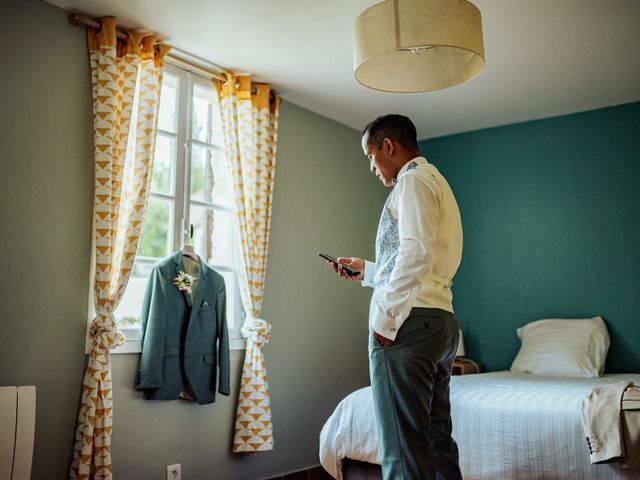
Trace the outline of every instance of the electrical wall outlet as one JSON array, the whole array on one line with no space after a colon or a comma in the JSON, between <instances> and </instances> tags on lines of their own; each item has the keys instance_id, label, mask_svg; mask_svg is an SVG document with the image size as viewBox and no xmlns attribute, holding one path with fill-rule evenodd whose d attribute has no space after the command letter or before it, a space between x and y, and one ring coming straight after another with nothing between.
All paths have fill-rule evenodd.
<instances>
[{"instance_id":1,"label":"electrical wall outlet","mask_svg":"<svg viewBox=\"0 0 640 480\"><path fill-rule=\"evenodd\" d=\"M167 466L167 480L182 480L181 473L181 464L175 464Z\"/></svg>"}]
</instances>

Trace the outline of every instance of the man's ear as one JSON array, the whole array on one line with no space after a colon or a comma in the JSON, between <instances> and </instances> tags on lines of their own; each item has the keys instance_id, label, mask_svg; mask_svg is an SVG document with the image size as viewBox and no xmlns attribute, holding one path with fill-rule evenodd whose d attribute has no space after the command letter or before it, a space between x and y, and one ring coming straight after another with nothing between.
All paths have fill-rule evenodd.
<instances>
[{"instance_id":1,"label":"man's ear","mask_svg":"<svg viewBox=\"0 0 640 480\"><path fill-rule=\"evenodd\" d=\"M389 138L385 137L383 141L383 148L388 155L392 155L393 154L395 150L393 142Z\"/></svg>"}]
</instances>

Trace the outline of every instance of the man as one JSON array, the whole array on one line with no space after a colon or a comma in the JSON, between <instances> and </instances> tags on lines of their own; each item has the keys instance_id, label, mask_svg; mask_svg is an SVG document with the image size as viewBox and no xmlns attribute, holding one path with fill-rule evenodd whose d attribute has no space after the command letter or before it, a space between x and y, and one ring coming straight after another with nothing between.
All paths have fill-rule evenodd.
<instances>
[{"instance_id":1,"label":"man","mask_svg":"<svg viewBox=\"0 0 640 480\"><path fill-rule=\"evenodd\" d=\"M453 314L451 281L460 264L462 251L462 230L459 209L451 188L439 171L422 156L418 148L416 129L409 118L399 115L385 115L368 124L362 133L362 148L370 163L370 169L386 187L393 187L383 208L376 239L376 262L366 262L359 258L337 258L338 264L329 263L341 277L374 287L369 316L370 335L369 344L370 372L381 450L383 479L390 480L461 479L457 446L451 435L452 427L450 413L449 382L458 341L458 324ZM349 276L341 263L360 273Z\"/></svg>"}]
</instances>

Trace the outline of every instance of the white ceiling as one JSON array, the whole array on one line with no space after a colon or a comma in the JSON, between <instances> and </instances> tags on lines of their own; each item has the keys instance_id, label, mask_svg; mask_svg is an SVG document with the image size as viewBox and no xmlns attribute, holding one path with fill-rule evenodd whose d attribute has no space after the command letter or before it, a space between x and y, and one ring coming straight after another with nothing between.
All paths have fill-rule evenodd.
<instances>
[{"instance_id":1,"label":"white ceiling","mask_svg":"<svg viewBox=\"0 0 640 480\"><path fill-rule=\"evenodd\" d=\"M483 73L467 83L437 92L414 94L395 94L372 91L358 84L352 74L352 25L356 16L376 0L61 0L48 0L51 4L94 16L115 15L124 25L145 27L164 35L172 45L227 68L253 73L257 79L270 82L286 100L359 130L378 114L401 113L411 116L418 128L419 138L426 138L586 110L640 100L640 0L473 0L482 12L486 58L486 67Z\"/></svg>"}]
</instances>

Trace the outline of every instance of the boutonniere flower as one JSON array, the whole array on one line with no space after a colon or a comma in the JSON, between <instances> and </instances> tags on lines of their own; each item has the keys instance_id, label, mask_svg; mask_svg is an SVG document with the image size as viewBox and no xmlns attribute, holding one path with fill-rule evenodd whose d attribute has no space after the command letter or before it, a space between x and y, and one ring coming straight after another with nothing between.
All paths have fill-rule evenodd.
<instances>
[{"instance_id":1,"label":"boutonniere flower","mask_svg":"<svg viewBox=\"0 0 640 480\"><path fill-rule=\"evenodd\" d=\"M196 279L195 277L181 270L178 275L174 280L174 283L180 291L184 291L190 294L192 290L192 287Z\"/></svg>"}]
</instances>

